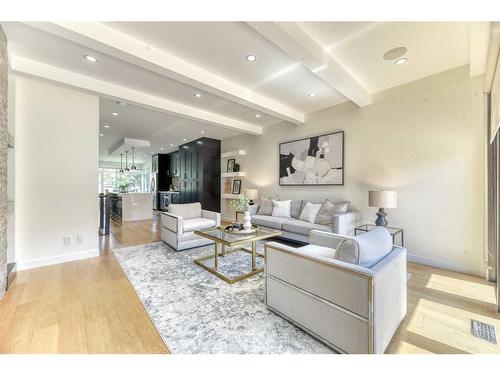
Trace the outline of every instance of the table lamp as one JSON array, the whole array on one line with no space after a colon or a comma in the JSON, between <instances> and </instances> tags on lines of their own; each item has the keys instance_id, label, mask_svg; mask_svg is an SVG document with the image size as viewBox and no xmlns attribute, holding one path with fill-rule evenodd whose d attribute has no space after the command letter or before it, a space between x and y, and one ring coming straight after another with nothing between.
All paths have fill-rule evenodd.
<instances>
[{"instance_id":1,"label":"table lamp","mask_svg":"<svg viewBox=\"0 0 500 375\"><path fill-rule=\"evenodd\" d=\"M375 223L378 226L382 226L386 227L388 223L386 219L387 213L385 212L385 208L397 208L397 193L394 191L369 191L369 207L378 207L379 209Z\"/></svg>"},{"instance_id":2,"label":"table lamp","mask_svg":"<svg viewBox=\"0 0 500 375\"><path fill-rule=\"evenodd\" d=\"M258 199L258 189L251 188L247 188L244 192L245 197L249 199L249 205L253 205L254 204L254 200Z\"/></svg>"}]
</instances>

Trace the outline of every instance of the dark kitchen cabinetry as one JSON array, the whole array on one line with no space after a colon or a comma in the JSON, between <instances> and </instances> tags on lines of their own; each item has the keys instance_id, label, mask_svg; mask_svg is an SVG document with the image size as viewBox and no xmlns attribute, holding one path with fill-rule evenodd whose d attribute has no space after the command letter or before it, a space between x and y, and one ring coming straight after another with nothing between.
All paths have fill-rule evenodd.
<instances>
[{"instance_id":1,"label":"dark kitchen cabinetry","mask_svg":"<svg viewBox=\"0 0 500 375\"><path fill-rule=\"evenodd\" d=\"M171 177L169 173L170 162L170 158L169 154L158 154L153 157L154 159L156 156L157 162L158 184L158 191L168 190L171 182Z\"/></svg>"},{"instance_id":2,"label":"dark kitchen cabinetry","mask_svg":"<svg viewBox=\"0 0 500 375\"><path fill-rule=\"evenodd\" d=\"M169 175L172 176L179 176L179 152L177 151L172 153L168 154L169 158Z\"/></svg>"},{"instance_id":3,"label":"dark kitchen cabinetry","mask_svg":"<svg viewBox=\"0 0 500 375\"><path fill-rule=\"evenodd\" d=\"M180 184L179 203L185 203L200 202L203 209L220 212L220 141L209 138L201 138L197 140L180 146L178 153L178 160Z\"/></svg>"}]
</instances>

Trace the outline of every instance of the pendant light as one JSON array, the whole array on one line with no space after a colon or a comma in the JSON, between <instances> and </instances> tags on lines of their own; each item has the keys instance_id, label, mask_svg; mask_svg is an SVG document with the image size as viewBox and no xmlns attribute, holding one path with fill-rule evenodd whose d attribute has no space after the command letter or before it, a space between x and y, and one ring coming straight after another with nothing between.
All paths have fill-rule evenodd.
<instances>
[{"instance_id":1,"label":"pendant light","mask_svg":"<svg viewBox=\"0 0 500 375\"><path fill-rule=\"evenodd\" d=\"M129 153L128 149L126 152L125 150L125 154L126 164L125 171L129 172L127 171L129 171L128 164L128 151Z\"/></svg>"},{"instance_id":2,"label":"pendant light","mask_svg":"<svg viewBox=\"0 0 500 375\"><path fill-rule=\"evenodd\" d=\"M135 147L132 147L132 163L131 170L135 170L137 169L135 165L134 153Z\"/></svg>"},{"instance_id":3,"label":"pendant light","mask_svg":"<svg viewBox=\"0 0 500 375\"><path fill-rule=\"evenodd\" d=\"M123 160L123 154L120 154L121 159L120 164L120 171L118 172L122 173L124 172L122 164Z\"/></svg>"}]
</instances>

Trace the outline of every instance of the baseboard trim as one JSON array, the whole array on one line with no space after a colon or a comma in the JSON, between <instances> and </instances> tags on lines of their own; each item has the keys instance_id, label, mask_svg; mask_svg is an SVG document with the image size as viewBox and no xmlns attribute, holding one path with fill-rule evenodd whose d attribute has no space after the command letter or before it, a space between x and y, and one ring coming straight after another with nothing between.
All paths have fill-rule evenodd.
<instances>
[{"instance_id":1,"label":"baseboard trim","mask_svg":"<svg viewBox=\"0 0 500 375\"><path fill-rule=\"evenodd\" d=\"M40 267L58 264L72 261L90 258L96 257L100 255L100 249L91 249L93 250L88 250L50 257L47 257L30 260L20 261L17 262L17 271L20 271Z\"/></svg>"},{"instance_id":2,"label":"baseboard trim","mask_svg":"<svg viewBox=\"0 0 500 375\"><path fill-rule=\"evenodd\" d=\"M418 255L407 253L407 259L408 261L430 266L443 269L474 275L484 277L485 271L471 267L452 263L448 261L436 258L426 257Z\"/></svg>"}]
</instances>

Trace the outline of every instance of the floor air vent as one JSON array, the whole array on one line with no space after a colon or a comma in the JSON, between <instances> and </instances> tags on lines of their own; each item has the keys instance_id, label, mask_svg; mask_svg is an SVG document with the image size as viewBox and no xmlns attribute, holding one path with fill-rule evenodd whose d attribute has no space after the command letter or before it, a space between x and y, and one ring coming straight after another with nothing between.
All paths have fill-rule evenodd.
<instances>
[{"instance_id":1,"label":"floor air vent","mask_svg":"<svg viewBox=\"0 0 500 375\"><path fill-rule=\"evenodd\" d=\"M472 319L471 322L471 331L472 335L479 338L487 341L494 344L497 344L495 332L495 327L492 325L488 324Z\"/></svg>"}]
</instances>

